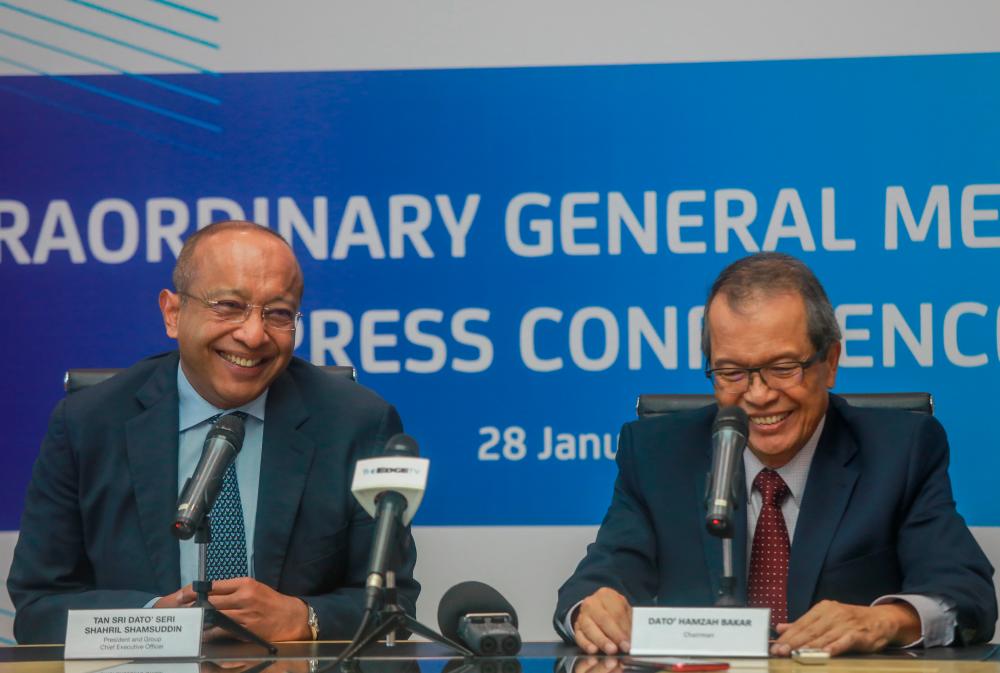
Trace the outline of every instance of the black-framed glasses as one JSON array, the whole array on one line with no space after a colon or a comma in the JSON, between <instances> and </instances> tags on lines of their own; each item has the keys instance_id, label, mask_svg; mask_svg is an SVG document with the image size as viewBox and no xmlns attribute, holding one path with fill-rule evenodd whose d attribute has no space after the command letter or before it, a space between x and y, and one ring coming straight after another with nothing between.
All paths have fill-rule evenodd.
<instances>
[{"instance_id":1,"label":"black-framed glasses","mask_svg":"<svg viewBox=\"0 0 1000 673\"><path fill-rule=\"evenodd\" d=\"M721 392L740 394L749 390L753 373L757 373L765 385L775 390L785 390L801 383L803 379L805 370L823 358L824 353L816 352L812 357L802 361L780 361L757 367L722 367L705 370L705 374L712 382L714 387Z\"/></svg>"},{"instance_id":2,"label":"black-framed glasses","mask_svg":"<svg viewBox=\"0 0 1000 673\"><path fill-rule=\"evenodd\" d=\"M237 323L242 323L248 320L254 309L260 309L262 321L266 327L286 331L292 331L296 329L297 322L304 314L285 307L253 304L233 299L210 300L184 292L178 291L178 295L199 301L219 319L226 322Z\"/></svg>"}]
</instances>

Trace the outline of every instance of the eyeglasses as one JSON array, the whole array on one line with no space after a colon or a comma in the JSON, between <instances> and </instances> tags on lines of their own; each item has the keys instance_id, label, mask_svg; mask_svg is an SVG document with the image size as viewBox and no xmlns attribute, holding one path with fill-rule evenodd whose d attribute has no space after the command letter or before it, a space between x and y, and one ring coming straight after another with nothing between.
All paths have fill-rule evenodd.
<instances>
[{"instance_id":1,"label":"eyeglasses","mask_svg":"<svg viewBox=\"0 0 1000 673\"><path fill-rule=\"evenodd\" d=\"M804 370L821 360L824 354L819 351L805 361L781 361L758 367L724 367L705 370L706 376L710 379L717 390L724 393L741 394L749 390L753 372L757 373L763 383L773 390L786 390L802 382L804 374Z\"/></svg>"},{"instance_id":2,"label":"eyeglasses","mask_svg":"<svg viewBox=\"0 0 1000 673\"><path fill-rule=\"evenodd\" d=\"M233 323L242 323L248 320L254 309L260 309L262 321L266 327L286 331L295 331L297 321L301 318L303 314L287 308L246 303L233 299L212 300L206 299L184 292L178 291L179 295L200 301L207 308L220 320Z\"/></svg>"}]
</instances>

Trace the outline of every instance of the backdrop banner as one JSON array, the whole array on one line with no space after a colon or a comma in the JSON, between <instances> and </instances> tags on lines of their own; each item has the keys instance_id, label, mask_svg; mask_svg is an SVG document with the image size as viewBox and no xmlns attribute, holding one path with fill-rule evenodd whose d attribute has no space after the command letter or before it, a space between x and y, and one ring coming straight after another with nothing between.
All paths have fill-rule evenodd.
<instances>
[{"instance_id":1,"label":"backdrop banner","mask_svg":"<svg viewBox=\"0 0 1000 673\"><path fill-rule=\"evenodd\" d=\"M427 494L415 522L421 525L591 525L599 522L611 497L617 432L642 392L710 392L698 341L705 293L719 269L754 250L779 250L802 258L824 282L845 332L838 391L931 391L953 446L951 472L960 511L972 526L1000 526L993 485L1000 458L980 429L994 412L1000 355L997 267L1000 257L1000 92L995 85L1000 54L653 65L253 74L10 76L0 78L0 285L3 289L3 379L0 529L16 530L33 460L68 367L126 367L141 358L170 348L156 305L184 236L214 219L247 218L277 230L292 243L307 276L296 354L317 364L353 364L362 382L396 404L431 465Z\"/></svg>"}]
</instances>

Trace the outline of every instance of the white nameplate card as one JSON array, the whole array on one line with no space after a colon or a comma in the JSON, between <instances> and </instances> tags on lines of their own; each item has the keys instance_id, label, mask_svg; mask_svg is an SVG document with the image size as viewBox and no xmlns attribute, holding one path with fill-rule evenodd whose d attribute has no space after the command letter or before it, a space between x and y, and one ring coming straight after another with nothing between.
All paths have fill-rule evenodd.
<instances>
[{"instance_id":1,"label":"white nameplate card","mask_svg":"<svg viewBox=\"0 0 1000 673\"><path fill-rule=\"evenodd\" d=\"M142 609L70 610L68 616L64 659L122 659L198 657L201 653L203 610L196 608Z\"/></svg>"},{"instance_id":2,"label":"white nameplate card","mask_svg":"<svg viewBox=\"0 0 1000 673\"><path fill-rule=\"evenodd\" d=\"M635 607L632 614L631 655L660 655L758 657L767 657L770 619L770 610L765 608L715 608Z\"/></svg>"}]
</instances>

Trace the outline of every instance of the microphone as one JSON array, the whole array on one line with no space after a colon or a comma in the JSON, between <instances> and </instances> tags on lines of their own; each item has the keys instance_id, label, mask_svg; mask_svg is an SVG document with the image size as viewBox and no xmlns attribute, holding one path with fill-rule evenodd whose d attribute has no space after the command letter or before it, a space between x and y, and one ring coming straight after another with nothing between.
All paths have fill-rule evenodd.
<instances>
[{"instance_id":1,"label":"microphone","mask_svg":"<svg viewBox=\"0 0 1000 673\"><path fill-rule=\"evenodd\" d=\"M228 414L219 418L206 437L202 453L194 473L186 482L177 504L176 515L171 526L172 534L179 539L186 540L192 537L219 495L226 470L241 449L244 439L244 417L239 414Z\"/></svg>"},{"instance_id":2,"label":"microphone","mask_svg":"<svg viewBox=\"0 0 1000 673\"><path fill-rule=\"evenodd\" d=\"M441 633L446 637L463 643L478 655L491 656L511 656L517 654L521 647L521 639L517 629L518 621L516 612L510 603L495 589L484 583L476 581L467 581L455 585L444 594L438 607L438 623Z\"/></svg>"},{"instance_id":3,"label":"microphone","mask_svg":"<svg viewBox=\"0 0 1000 673\"><path fill-rule=\"evenodd\" d=\"M719 408L712 429L712 439L713 453L712 467L708 477L708 487L706 495L706 526L709 533L719 538L732 538L733 530L732 516L737 504L734 493L734 481L742 454L747 442L749 431L749 419L747 413L737 406Z\"/></svg>"},{"instance_id":4,"label":"microphone","mask_svg":"<svg viewBox=\"0 0 1000 673\"><path fill-rule=\"evenodd\" d=\"M376 521L366 583L366 610L374 609L384 585L390 554L397 539L397 529L410 523L420 504L426 485L429 461L418 457L419 451L414 438L400 432L389 439L382 456L357 461L351 491L360 504Z\"/></svg>"}]
</instances>

